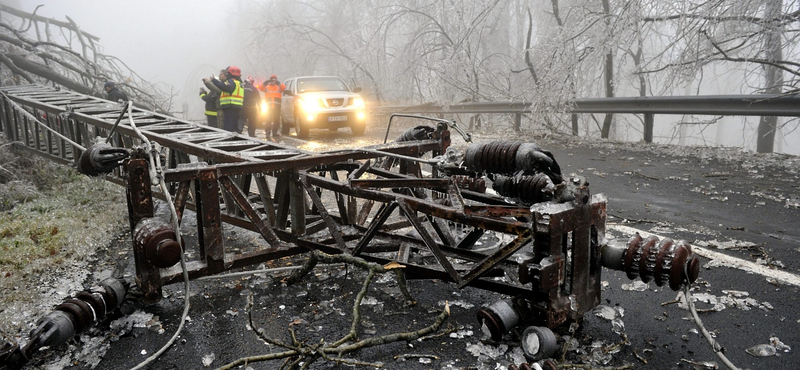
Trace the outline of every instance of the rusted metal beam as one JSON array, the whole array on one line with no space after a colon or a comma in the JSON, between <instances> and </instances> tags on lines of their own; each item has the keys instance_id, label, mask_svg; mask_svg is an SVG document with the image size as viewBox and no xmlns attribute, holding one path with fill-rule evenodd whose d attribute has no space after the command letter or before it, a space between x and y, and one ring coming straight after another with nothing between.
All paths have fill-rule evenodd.
<instances>
[{"instance_id":1,"label":"rusted metal beam","mask_svg":"<svg viewBox=\"0 0 800 370\"><path fill-rule=\"evenodd\" d=\"M237 185L228 176L224 176L218 179L225 189L232 197L235 202L249 220L260 234L271 246L275 247L279 246L280 242L265 218L261 218L260 214L254 209L252 204L247 199Z\"/></svg>"},{"instance_id":2,"label":"rusted metal beam","mask_svg":"<svg viewBox=\"0 0 800 370\"><path fill-rule=\"evenodd\" d=\"M478 278L496 266L500 262L504 260L532 241L533 236L532 232L529 231L520 235L519 235L511 242L500 248L492 255L488 256L464 276L459 285L460 288L464 287L474 280Z\"/></svg>"},{"instance_id":3,"label":"rusted metal beam","mask_svg":"<svg viewBox=\"0 0 800 370\"><path fill-rule=\"evenodd\" d=\"M392 202L383 204L362 236L352 253L354 256L359 256L375 235L391 214L397 207L397 202Z\"/></svg>"},{"instance_id":4,"label":"rusted metal beam","mask_svg":"<svg viewBox=\"0 0 800 370\"><path fill-rule=\"evenodd\" d=\"M344 252L347 251L347 247L341 232L338 228L338 226L330 216L326 208L318 194L314 190L308 181L307 176L301 174L300 181L302 185L312 202L316 207L319 214L336 242L337 247Z\"/></svg>"},{"instance_id":5,"label":"rusted metal beam","mask_svg":"<svg viewBox=\"0 0 800 370\"><path fill-rule=\"evenodd\" d=\"M406 178L402 179L373 179L351 180L349 181L351 186L359 188L401 188L405 187L412 188L422 188L442 191L446 191L450 181L449 179L438 179L428 178L424 179L414 178Z\"/></svg>"},{"instance_id":6,"label":"rusted metal beam","mask_svg":"<svg viewBox=\"0 0 800 370\"><path fill-rule=\"evenodd\" d=\"M400 209L416 230L419 233L425 244L435 257L440 264L456 283L461 283L461 277L433 239L423 225L418 221L414 210L409 205L406 200L400 199L396 202Z\"/></svg>"}]
</instances>

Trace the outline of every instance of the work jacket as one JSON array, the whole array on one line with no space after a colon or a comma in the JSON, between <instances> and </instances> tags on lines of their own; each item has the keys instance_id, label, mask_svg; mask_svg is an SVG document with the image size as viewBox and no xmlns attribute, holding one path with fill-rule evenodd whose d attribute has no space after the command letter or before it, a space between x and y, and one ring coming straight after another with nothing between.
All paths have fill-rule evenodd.
<instances>
[{"instance_id":1,"label":"work jacket","mask_svg":"<svg viewBox=\"0 0 800 370\"><path fill-rule=\"evenodd\" d=\"M205 103L205 115L210 116L217 116L217 111L219 99L219 95L213 91L211 92L201 92L200 97Z\"/></svg>"},{"instance_id":2,"label":"work jacket","mask_svg":"<svg viewBox=\"0 0 800 370\"><path fill-rule=\"evenodd\" d=\"M281 99L282 93L285 89L285 85L283 83L279 83L274 85L270 84L267 82L264 86L263 90L265 94L264 97L265 100L280 103Z\"/></svg>"},{"instance_id":3,"label":"work jacket","mask_svg":"<svg viewBox=\"0 0 800 370\"><path fill-rule=\"evenodd\" d=\"M212 80L215 86L217 86L221 91L219 102L220 106L220 109L241 109L243 105L244 95L244 91L241 85L241 81L235 78L231 78L223 82L217 79Z\"/></svg>"},{"instance_id":4,"label":"work jacket","mask_svg":"<svg viewBox=\"0 0 800 370\"><path fill-rule=\"evenodd\" d=\"M255 87L252 83L245 81L242 85L243 91L244 89L243 105L245 109L252 109L256 110L260 108L260 103L261 99L259 91Z\"/></svg>"},{"instance_id":5,"label":"work jacket","mask_svg":"<svg viewBox=\"0 0 800 370\"><path fill-rule=\"evenodd\" d=\"M107 99L112 101L117 102L121 100L123 101L127 101L129 100L126 94L122 91L116 87L112 87L107 93Z\"/></svg>"}]
</instances>

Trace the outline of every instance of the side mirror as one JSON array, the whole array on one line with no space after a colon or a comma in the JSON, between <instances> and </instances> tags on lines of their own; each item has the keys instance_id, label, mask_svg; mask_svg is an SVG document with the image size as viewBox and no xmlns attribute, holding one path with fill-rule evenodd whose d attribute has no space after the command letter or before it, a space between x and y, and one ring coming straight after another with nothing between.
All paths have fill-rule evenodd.
<instances>
[{"instance_id":1,"label":"side mirror","mask_svg":"<svg viewBox=\"0 0 800 370\"><path fill-rule=\"evenodd\" d=\"M354 87L353 90L353 92L358 93L359 93L363 90L362 89L361 87Z\"/></svg>"},{"instance_id":2,"label":"side mirror","mask_svg":"<svg viewBox=\"0 0 800 370\"><path fill-rule=\"evenodd\" d=\"M288 96L293 96L293 94L291 90L284 90L283 93L283 95Z\"/></svg>"}]
</instances>

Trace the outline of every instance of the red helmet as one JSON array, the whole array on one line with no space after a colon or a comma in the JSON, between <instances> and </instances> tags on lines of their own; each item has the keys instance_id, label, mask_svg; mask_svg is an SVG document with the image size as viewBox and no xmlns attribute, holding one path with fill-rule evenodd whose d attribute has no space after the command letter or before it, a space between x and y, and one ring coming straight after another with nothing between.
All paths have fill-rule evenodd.
<instances>
[{"instance_id":1,"label":"red helmet","mask_svg":"<svg viewBox=\"0 0 800 370\"><path fill-rule=\"evenodd\" d=\"M230 74L235 77L241 77L241 70L239 67L235 66L230 66L226 68L226 71Z\"/></svg>"},{"instance_id":2,"label":"red helmet","mask_svg":"<svg viewBox=\"0 0 800 370\"><path fill-rule=\"evenodd\" d=\"M277 76L274 74L273 73L270 77L270 79L276 79L277 81Z\"/></svg>"}]
</instances>

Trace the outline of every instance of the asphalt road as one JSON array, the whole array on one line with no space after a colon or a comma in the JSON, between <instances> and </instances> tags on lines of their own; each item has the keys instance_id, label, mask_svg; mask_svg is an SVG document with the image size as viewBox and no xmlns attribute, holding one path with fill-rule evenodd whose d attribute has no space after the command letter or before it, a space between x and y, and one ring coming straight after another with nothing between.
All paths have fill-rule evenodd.
<instances>
[{"instance_id":1,"label":"asphalt road","mask_svg":"<svg viewBox=\"0 0 800 370\"><path fill-rule=\"evenodd\" d=\"M624 243L631 236L628 227L690 242L703 249L796 275L800 267L799 162L798 157L762 156L730 150L691 149L639 144L589 144L580 142L547 140L541 144L553 152L564 173L574 172L589 179L591 192L608 196L609 243ZM248 326L247 297L254 296L253 321L274 339L288 340L290 327L307 343L337 340L349 331L353 297L360 288L364 274L351 268L324 267L294 286L280 283L285 274L263 274L242 278L192 282L190 318L177 342L147 369L190 369L215 368L240 357L279 351L277 347L264 344ZM498 294L470 288L459 290L451 284L435 281L409 281L409 287L418 304L409 307L402 299L394 279L380 277L371 286L366 303L361 306L363 318L359 328L362 336L411 331L430 325L448 300L452 314L439 334L408 343L398 342L362 350L350 356L362 362L380 362L388 369L495 369L523 361L515 342L491 343L482 339L474 311L501 298ZM575 362L593 360L596 366L658 369L724 367L683 309L674 303L677 293L651 284L640 292L622 272L603 270L603 280L608 282L602 304L622 312L623 336L614 331L610 320L588 313L574 336L567 360ZM734 365L752 369L800 369L800 359L795 352L800 343L800 311L797 304L798 286L770 276L721 265L701 256L702 267L694 294L705 302L697 302L707 329L713 333ZM136 311L132 316L101 327L66 346L43 352L30 368L60 361L66 369L86 369L96 362L96 369L129 369L158 350L177 329L183 308L184 286L177 284L165 288L165 299L152 306L127 305L126 311ZM133 275L128 235L122 235L108 255L116 260L116 271ZM772 336L792 348L767 357L756 357L745 351L752 346L769 343ZM350 145L347 132L312 133L312 138L329 140L337 145ZM281 360L248 364L251 369L277 369ZM319 361L312 369L351 368L346 365ZM253 240L247 233L235 230L233 237L245 242ZM477 136L477 141L494 139L488 136Z\"/></svg>"}]
</instances>

